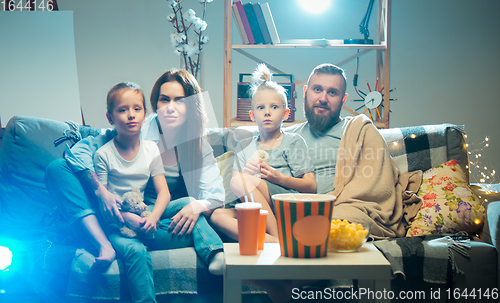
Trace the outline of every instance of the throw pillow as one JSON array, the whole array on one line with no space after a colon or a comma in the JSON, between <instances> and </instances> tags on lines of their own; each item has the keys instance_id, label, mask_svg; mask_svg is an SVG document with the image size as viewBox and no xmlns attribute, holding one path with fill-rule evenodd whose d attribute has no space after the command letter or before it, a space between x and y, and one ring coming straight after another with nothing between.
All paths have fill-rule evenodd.
<instances>
[{"instance_id":1,"label":"throw pillow","mask_svg":"<svg viewBox=\"0 0 500 303\"><path fill-rule=\"evenodd\" d=\"M434 234L455 233L459 231L474 232L480 228L485 217L485 210L479 199L474 193L468 184L466 176L456 160L451 160L443 164L438 165L424 172L422 183L417 195L423 199L423 203L419 211L411 224L406 237Z\"/></svg>"},{"instance_id":2,"label":"throw pillow","mask_svg":"<svg viewBox=\"0 0 500 303\"><path fill-rule=\"evenodd\" d=\"M234 158L235 154L233 151L229 151L216 158L218 167L221 175L223 179L224 188L225 192L225 208L229 208L234 205L234 201L239 199L232 191L230 186L230 182L232 177L233 171Z\"/></svg>"}]
</instances>

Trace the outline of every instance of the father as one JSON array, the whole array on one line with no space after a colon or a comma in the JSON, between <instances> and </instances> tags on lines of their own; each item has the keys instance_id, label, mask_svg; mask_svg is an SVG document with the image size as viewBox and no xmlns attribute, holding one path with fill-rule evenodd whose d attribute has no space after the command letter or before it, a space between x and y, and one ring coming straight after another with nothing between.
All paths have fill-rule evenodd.
<instances>
[{"instance_id":1,"label":"father","mask_svg":"<svg viewBox=\"0 0 500 303\"><path fill-rule=\"evenodd\" d=\"M341 109L347 99L346 88L346 77L343 69L332 64L322 64L313 69L304 88L304 109L307 120L306 122L286 128L286 131L300 134L304 139L308 146L308 153L306 156L310 158L314 167L317 186L317 193L324 194L333 191L333 185L335 177L335 169L338 149L345 129L352 117L342 118L340 115Z\"/></svg>"},{"instance_id":2,"label":"father","mask_svg":"<svg viewBox=\"0 0 500 303\"><path fill-rule=\"evenodd\" d=\"M308 146L307 155L311 160L314 167L317 184L317 193L323 194L328 193L337 196L333 213L333 219L344 219L355 222L366 222L372 224L372 235L376 238L388 238L405 236L403 199L414 198L403 196L409 184L419 184L422 172L401 174L394 161L391 157L385 141L369 119L364 115L341 118L340 111L348 96L346 92L346 79L343 69L331 64L321 64L313 70L304 88L304 106L307 122L295 125L286 129L286 131L298 133L304 138Z\"/></svg>"}]
</instances>

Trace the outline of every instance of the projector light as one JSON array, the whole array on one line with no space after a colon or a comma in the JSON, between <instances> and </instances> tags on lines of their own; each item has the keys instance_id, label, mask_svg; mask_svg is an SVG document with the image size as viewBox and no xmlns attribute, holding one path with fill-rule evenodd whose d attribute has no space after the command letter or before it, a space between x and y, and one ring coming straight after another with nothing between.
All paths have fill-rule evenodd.
<instances>
[{"instance_id":1,"label":"projector light","mask_svg":"<svg viewBox=\"0 0 500 303\"><path fill-rule=\"evenodd\" d=\"M8 268L11 264L13 255L11 251L8 247L2 246L0 246L0 270L3 271L8 270Z\"/></svg>"}]
</instances>

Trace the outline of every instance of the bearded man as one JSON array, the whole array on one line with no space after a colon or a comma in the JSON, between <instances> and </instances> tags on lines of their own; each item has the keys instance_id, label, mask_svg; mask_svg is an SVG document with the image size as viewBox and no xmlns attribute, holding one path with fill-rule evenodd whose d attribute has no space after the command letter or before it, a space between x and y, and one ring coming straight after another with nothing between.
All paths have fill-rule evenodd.
<instances>
[{"instance_id":1,"label":"bearded man","mask_svg":"<svg viewBox=\"0 0 500 303\"><path fill-rule=\"evenodd\" d=\"M333 187L335 176L335 168L338 149L346 126L352 117L348 117L342 118L340 115L341 109L348 97L346 93L346 79L344 70L332 64L322 64L314 68L309 77L307 83L304 87L304 108L307 121L303 123L286 128L286 131L300 134L304 139L308 145L308 149L303 156L311 159L315 174L317 186L317 193L324 194L333 191Z\"/></svg>"}]
</instances>

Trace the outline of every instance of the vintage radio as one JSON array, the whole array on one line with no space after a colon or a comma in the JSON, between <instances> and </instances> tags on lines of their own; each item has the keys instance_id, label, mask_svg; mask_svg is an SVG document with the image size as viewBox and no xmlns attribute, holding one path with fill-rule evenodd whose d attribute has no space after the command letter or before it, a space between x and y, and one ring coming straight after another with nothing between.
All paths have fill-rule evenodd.
<instances>
[{"instance_id":1,"label":"vintage radio","mask_svg":"<svg viewBox=\"0 0 500 303\"><path fill-rule=\"evenodd\" d=\"M237 84L237 115L236 119L239 121L251 121L249 110L251 110L251 94L250 90L251 82L243 82L243 78L246 76L251 76L251 74L239 74L239 81ZM272 78L281 77L285 77L289 78L290 83L283 83L276 81L279 85L284 86L286 94L288 107L290 111L288 119L284 120L284 122L293 122L295 119L295 84L293 81L293 75L289 74L274 74Z\"/></svg>"}]
</instances>

